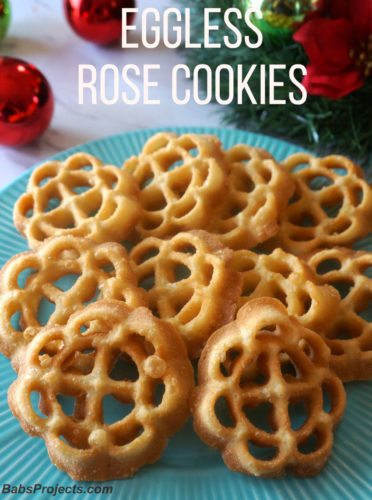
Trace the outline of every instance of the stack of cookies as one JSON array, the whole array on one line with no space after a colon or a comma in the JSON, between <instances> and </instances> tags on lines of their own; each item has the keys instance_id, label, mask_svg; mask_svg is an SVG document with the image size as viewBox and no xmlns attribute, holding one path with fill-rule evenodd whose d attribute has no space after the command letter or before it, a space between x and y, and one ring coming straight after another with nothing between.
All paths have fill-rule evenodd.
<instances>
[{"instance_id":1,"label":"stack of cookies","mask_svg":"<svg viewBox=\"0 0 372 500\"><path fill-rule=\"evenodd\" d=\"M334 429L341 420L346 404L343 382L372 378L372 315L368 309L372 299L372 253L351 250L355 241L372 231L372 190L359 167L340 155L320 159L305 153L295 154L280 164L265 150L240 144L225 152L217 136L163 133L151 137L139 155L126 160L121 168L105 164L90 155L79 152L63 162L49 162L33 170L25 192L14 206L14 225L26 237L31 250L14 256L3 268L0 275L0 351L10 359L18 376L7 394L11 410L27 433L44 438L52 462L76 480L103 480L130 477L142 466L158 460L170 437L193 414L195 431L207 445L220 449L226 465L232 470L263 477L279 477L289 470L297 476L313 476L322 470L331 453ZM114 398L118 413L108 417L104 399ZM73 409L67 413L62 399L73 398ZM191 361L198 359L196 388ZM32 405L32 393L39 396L38 409Z\"/></svg>"}]
</instances>

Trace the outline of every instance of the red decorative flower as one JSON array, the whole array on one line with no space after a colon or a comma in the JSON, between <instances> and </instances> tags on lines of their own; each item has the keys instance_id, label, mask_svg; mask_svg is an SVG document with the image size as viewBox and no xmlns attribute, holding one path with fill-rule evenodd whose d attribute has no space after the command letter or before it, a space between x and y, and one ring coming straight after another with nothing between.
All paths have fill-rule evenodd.
<instances>
[{"instance_id":1,"label":"red decorative flower","mask_svg":"<svg viewBox=\"0 0 372 500\"><path fill-rule=\"evenodd\" d=\"M332 2L330 11L333 18L312 19L300 27L293 36L294 40L302 44L310 60L307 66L307 74L304 78L303 84L309 94L325 96L334 99L340 98L359 88L363 85L365 77L372 73L372 0L340 0Z\"/></svg>"}]
</instances>

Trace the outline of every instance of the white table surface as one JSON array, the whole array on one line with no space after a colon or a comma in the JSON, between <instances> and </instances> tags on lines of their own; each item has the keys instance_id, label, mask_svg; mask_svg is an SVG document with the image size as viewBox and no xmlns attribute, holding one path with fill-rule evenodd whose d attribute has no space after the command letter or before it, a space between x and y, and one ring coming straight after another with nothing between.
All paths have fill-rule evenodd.
<instances>
[{"instance_id":1,"label":"white table surface","mask_svg":"<svg viewBox=\"0 0 372 500\"><path fill-rule=\"evenodd\" d=\"M11 0L12 14L11 26L6 37L0 44L0 52L2 56L18 57L36 65L44 74L51 84L55 98L55 111L50 127L38 140L21 148L11 148L0 146L0 188L4 187L28 168L65 149L88 141L123 132L142 128L176 126L221 126L221 115L213 104L202 106L192 102L184 106L177 105L172 102L170 71L175 64L185 62L182 54L177 51L161 47L157 49L122 49L120 43L116 46L107 48L94 45L77 36L71 29L63 13L62 0ZM134 63L140 67L144 64L161 64L161 72L157 73L158 87L151 90L152 98L161 100L161 105L150 105L138 104L129 106L121 102L112 106L101 104L78 104L78 64L92 64L99 68L108 63L114 64L121 68L127 64ZM160 10L168 6L177 6L176 2L169 0L157 0L156 7ZM137 5L140 10L146 7L155 6L152 0L137 0ZM185 80L180 87L180 96L182 89L191 88L190 82Z\"/></svg>"}]
</instances>

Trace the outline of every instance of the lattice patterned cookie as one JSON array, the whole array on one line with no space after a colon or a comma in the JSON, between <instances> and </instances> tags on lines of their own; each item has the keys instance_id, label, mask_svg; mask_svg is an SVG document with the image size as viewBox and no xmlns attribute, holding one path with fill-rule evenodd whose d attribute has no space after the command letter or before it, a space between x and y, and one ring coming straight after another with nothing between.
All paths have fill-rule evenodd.
<instances>
[{"instance_id":1,"label":"lattice patterned cookie","mask_svg":"<svg viewBox=\"0 0 372 500\"><path fill-rule=\"evenodd\" d=\"M115 166L105 165L98 159L86 153L76 153L63 161L50 161L36 168L29 179L26 193L19 198L14 207L14 223L19 232L27 238L30 248L37 248L46 238L59 235L86 236L98 242L113 241L122 241L133 229L141 214L138 186L133 178Z\"/></svg>"},{"instance_id":2,"label":"lattice patterned cookie","mask_svg":"<svg viewBox=\"0 0 372 500\"><path fill-rule=\"evenodd\" d=\"M72 313L99 297L123 300L131 307L147 305L146 293L138 287L136 279L130 268L126 251L120 244L114 242L97 244L87 239L70 236L61 236L47 240L35 250L17 254L5 264L0 275L0 350L6 356L12 358L13 365L16 370L19 362L17 354L20 348L46 324L65 324Z\"/></svg>"},{"instance_id":3,"label":"lattice patterned cookie","mask_svg":"<svg viewBox=\"0 0 372 500\"><path fill-rule=\"evenodd\" d=\"M252 248L276 234L278 230L278 220L280 211L285 208L294 190L294 183L289 174L272 158L270 154L263 150L240 144L232 147L226 154L226 160L229 166L229 190L216 208L212 223L208 227L208 231L215 233L223 244L235 249Z\"/></svg>"},{"instance_id":4,"label":"lattice patterned cookie","mask_svg":"<svg viewBox=\"0 0 372 500\"><path fill-rule=\"evenodd\" d=\"M143 465L154 462L160 457L169 437L184 423L189 413L188 399L193 385L193 371L181 339L171 326L154 317L147 308L131 309L119 301L99 301L74 314L65 326L46 327L33 340L25 351L18 377L9 389L8 396L10 408L26 432L44 439L52 462L76 480L107 480L132 476ZM72 363L76 357L81 357L88 350L94 361L87 370L80 370ZM32 392L39 393L42 416L32 408ZM51 342L59 342L59 350L53 355L42 354ZM90 334L89 323L100 323L100 330ZM72 414L66 410L66 399L75 401ZM109 397L115 408L105 405Z\"/></svg>"},{"instance_id":5,"label":"lattice patterned cookie","mask_svg":"<svg viewBox=\"0 0 372 500\"><path fill-rule=\"evenodd\" d=\"M228 268L233 252L222 245L214 236L202 231L192 231L178 234L169 240L163 240L153 237L147 238L134 247L129 254L130 261L139 284L147 289L150 307L156 315L172 324L177 328L186 344L189 354L193 358L198 357L206 340L214 330L233 319L241 289L241 278L240 274Z\"/></svg>"},{"instance_id":6,"label":"lattice patterned cookie","mask_svg":"<svg viewBox=\"0 0 372 500\"><path fill-rule=\"evenodd\" d=\"M142 238L150 236L167 237L181 231L204 228L209 224L210 214L215 204L220 201L227 188L227 178L225 170L225 162L220 142L217 137L205 135L186 134L181 136L171 133L159 133L148 140L139 156L133 157L126 161L123 166L124 171L134 176L141 188L140 199L143 209L142 216L137 226L138 232Z\"/></svg>"},{"instance_id":7,"label":"lattice patterned cookie","mask_svg":"<svg viewBox=\"0 0 372 500\"><path fill-rule=\"evenodd\" d=\"M372 298L372 252L355 251L344 248L335 248L333 249L325 249L310 256L307 261L318 274L321 281L337 288L342 297L339 313L334 315L333 321L328 322L328 328L323 337L331 350L331 366L343 381L361 380L372 378L372 316L371 312Z\"/></svg>"},{"instance_id":8,"label":"lattice patterned cookie","mask_svg":"<svg viewBox=\"0 0 372 500\"><path fill-rule=\"evenodd\" d=\"M280 228L278 233L270 243L270 247L276 246L300 256L318 249L339 245L348 246L372 230L372 189L364 179L363 170L345 157L336 155L318 158L306 153L297 153L286 159L283 164L287 171L291 172L296 185L295 193L287 209L283 210L279 222Z\"/></svg>"},{"instance_id":9,"label":"lattice patterned cookie","mask_svg":"<svg viewBox=\"0 0 372 500\"><path fill-rule=\"evenodd\" d=\"M333 442L333 431L342 417L346 401L344 388L340 380L329 368L329 349L318 334L304 327L294 318L288 315L283 305L277 300L270 298L260 298L247 303L238 313L237 320L221 328L209 338L199 362L199 385L194 391L192 398L192 408L195 430L208 445L220 449L225 463L233 470L257 476L268 477L282 476L288 468L297 476L313 476L321 470L329 458ZM225 362L228 357L231 361L227 372ZM329 398L329 408L327 407L325 393ZM248 370L252 364L255 370Z\"/></svg>"},{"instance_id":10,"label":"lattice patterned cookie","mask_svg":"<svg viewBox=\"0 0 372 500\"><path fill-rule=\"evenodd\" d=\"M315 330L318 334L328 328L338 314L340 299L338 292L331 286L321 284L317 276L306 263L297 257L278 248L268 255L264 254L257 254L248 250L235 251L230 267L234 270L242 273L243 277L242 295L238 303L238 309L252 299L263 297L271 297L279 299L286 307L289 314L295 316L303 326Z\"/></svg>"}]
</instances>

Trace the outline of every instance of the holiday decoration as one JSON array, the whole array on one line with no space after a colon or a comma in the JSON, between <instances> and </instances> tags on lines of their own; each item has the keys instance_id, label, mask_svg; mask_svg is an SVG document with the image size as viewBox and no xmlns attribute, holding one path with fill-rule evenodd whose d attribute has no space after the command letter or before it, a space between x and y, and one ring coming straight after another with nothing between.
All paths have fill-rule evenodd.
<instances>
[{"instance_id":1,"label":"holiday decoration","mask_svg":"<svg viewBox=\"0 0 372 500\"><path fill-rule=\"evenodd\" d=\"M5 36L8 29L9 24L10 20L10 5L8 1L9 0L0 0L0 40Z\"/></svg>"},{"instance_id":2,"label":"holiday decoration","mask_svg":"<svg viewBox=\"0 0 372 500\"><path fill-rule=\"evenodd\" d=\"M224 11L229 8L247 9L251 7L261 7L263 0L220 0L221 13L215 15L219 29L210 33L210 44L218 44L219 48L206 50L190 49L184 52L191 71L199 64L208 64L213 74L220 65L228 63L237 75L239 65L243 76L255 65L258 69L262 65L267 69L272 65L285 65L286 70L276 72L276 79L284 84L275 89L275 99L285 101L286 105L273 105L259 98L262 87L261 71L250 72L249 87L254 95L259 97L254 104L247 93L239 99L235 97L229 106L223 106L224 121L228 124L258 132L262 132L294 142L321 155L332 151L350 156L362 165L372 165L372 109L371 103L372 86L372 0L329 0L318 4L319 10L311 10L292 36L287 28L284 36L261 30L263 34L263 44L252 51L243 44L235 49L227 48L223 38L231 36L231 31L224 23ZM303 79L299 74L299 80L307 91L307 99L300 105L296 105L288 99L289 92L298 93L298 89L290 78L288 69L294 65L306 66L308 75ZM215 8L216 0L194 0L191 39L197 39L204 30L204 8ZM220 100L228 99L231 93L227 79L221 82L219 90ZM235 21L237 29L244 35L251 36L251 30L243 19ZM269 96L269 84L266 72L265 91ZM234 96L238 95L238 81L234 87ZM279 2L270 1L273 6L279 7ZM182 0L185 6L189 5L188 0ZM204 76L199 75L200 82Z\"/></svg>"},{"instance_id":3,"label":"holiday decoration","mask_svg":"<svg viewBox=\"0 0 372 500\"><path fill-rule=\"evenodd\" d=\"M78 35L87 40L99 44L109 44L114 42L121 38L122 28L122 8L135 8L135 0L64 0L64 5L65 13L69 23L73 29ZM134 16L130 14L127 17L127 23L131 24Z\"/></svg>"},{"instance_id":4,"label":"holiday decoration","mask_svg":"<svg viewBox=\"0 0 372 500\"><path fill-rule=\"evenodd\" d=\"M41 135L49 124L53 113L54 100L50 86L41 72L34 66L21 60L7 57L0 57L0 144L8 146L19 146L27 144Z\"/></svg>"}]
</instances>

